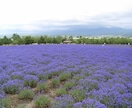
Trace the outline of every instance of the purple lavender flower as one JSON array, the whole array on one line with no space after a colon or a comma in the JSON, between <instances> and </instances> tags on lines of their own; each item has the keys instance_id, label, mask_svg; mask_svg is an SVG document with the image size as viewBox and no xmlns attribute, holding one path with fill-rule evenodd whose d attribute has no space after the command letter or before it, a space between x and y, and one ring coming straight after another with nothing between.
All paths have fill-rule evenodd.
<instances>
[{"instance_id":1,"label":"purple lavender flower","mask_svg":"<svg viewBox=\"0 0 132 108\"><path fill-rule=\"evenodd\" d=\"M3 85L3 89L5 93L12 94L20 93L19 92L23 87L23 81L15 79L16 80L10 80L6 83Z\"/></svg>"},{"instance_id":2,"label":"purple lavender flower","mask_svg":"<svg viewBox=\"0 0 132 108\"><path fill-rule=\"evenodd\" d=\"M74 101L74 99L69 95L61 95L63 96L57 97L55 99L56 102L52 104L52 107L55 108L72 108Z\"/></svg>"},{"instance_id":3,"label":"purple lavender flower","mask_svg":"<svg viewBox=\"0 0 132 108\"><path fill-rule=\"evenodd\" d=\"M37 79L39 78L33 75L26 75L24 78L24 86L29 86L33 88L37 86L37 83L39 79Z\"/></svg>"},{"instance_id":4,"label":"purple lavender flower","mask_svg":"<svg viewBox=\"0 0 132 108\"><path fill-rule=\"evenodd\" d=\"M88 98L84 100L83 99L82 104L83 108L108 108L106 106L98 101L93 99Z\"/></svg>"}]
</instances>

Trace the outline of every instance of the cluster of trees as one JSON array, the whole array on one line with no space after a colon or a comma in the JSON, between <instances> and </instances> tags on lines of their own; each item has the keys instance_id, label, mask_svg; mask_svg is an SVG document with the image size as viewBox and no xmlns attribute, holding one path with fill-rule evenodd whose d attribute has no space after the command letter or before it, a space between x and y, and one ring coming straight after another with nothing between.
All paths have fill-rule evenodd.
<instances>
[{"instance_id":1,"label":"cluster of trees","mask_svg":"<svg viewBox=\"0 0 132 108\"><path fill-rule=\"evenodd\" d=\"M9 37L5 36L2 38L0 38L0 45L6 45L15 44L13 45L18 44L18 45L23 44L31 44L35 43L42 44L50 43L48 44L52 43L57 44L63 43L65 40L69 40L73 43L78 44L103 44L103 43L110 44L128 44L128 43L132 44L132 39L124 37L110 37L94 38L89 38L81 36L76 37L78 38L73 38L73 36L56 36L56 37L44 35L45 36L22 36L22 37L17 34L13 34L12 37L8 38Z\"/></svg>"}]
</instances>

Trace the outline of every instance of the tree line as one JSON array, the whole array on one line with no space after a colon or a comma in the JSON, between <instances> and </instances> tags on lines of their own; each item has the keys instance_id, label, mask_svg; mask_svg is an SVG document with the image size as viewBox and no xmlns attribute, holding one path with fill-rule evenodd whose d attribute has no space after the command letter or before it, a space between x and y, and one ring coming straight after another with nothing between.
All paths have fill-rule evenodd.
<instances>
[{"instance_id":1,"label":"tree line","mask_svg":"<svg viewBox=\"0 0 132 108\"><path fill-rule=\"evenodd\" d=\"M2 38L0 38L0 45L14 45L29 44L35 44L33 43L42 44L48 44L46 43L50 44L52 43L57 44L64 43L65 40L67 40L71 42L71 43L80 44L104 44L102 43L111 44L132 44L132 39L127 37L108 37L96 38L92 37L94 38L89 37L89 38L87 37L79 36L76 38L72 36L49 36L45 35L41 36L22 36L22 37L19 35L15 33L16 34L11 35L13 36L9 38L10 37L5 36Z\"/></svg>"}]
</instances>

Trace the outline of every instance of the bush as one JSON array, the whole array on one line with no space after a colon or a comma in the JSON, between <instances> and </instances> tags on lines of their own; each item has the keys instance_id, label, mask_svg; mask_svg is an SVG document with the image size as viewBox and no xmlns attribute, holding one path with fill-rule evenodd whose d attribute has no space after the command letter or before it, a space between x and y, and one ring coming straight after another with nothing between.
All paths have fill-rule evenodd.
<instances>
[{"instance_id":1,"label":"bush","mask_svg":"<svg viewBox=\"0 0 132 108\"><path fill-rule=\"evenodd\" d=\"M12 73L10 78L13 80L14 79L18 79L22 80L24 75L20 72L15 72L13 73Z\"/></svg>"},{"instance_id":2,"label":"bush","mask_svg":"<svg viewBox=\"0 0 132 108\"><path fill-rule=\"evenodd\" d=\"M26 89L27 90L23 90L18 94L18 98L21 99L33 99L34 95L34 92L32 90Z\"/></svg>"},{"instance_id":3,"label":"bush","mask_svg":"<svg viewBox=\"0 0 132 108\"><path fill-rule=\"evenodd\" d=\"M59 77L60 81L65 81L71 78L72 77L71 73L62 73L62 75L61 73Z\"/></svg>"},{"instance_id":4,"label":"bush","mask_svg":"<svg viewBox=\"0 0 132 108\"><path fill-rule=\"evenodd\" d=\"M9 75L5 74L1 74L0 77L0 85L2 85L7 82L10 78Z\"/></svg>"},{"instance_id":5,"label":"bush","mask_svg":"<svg viewBox=\"0 0 132 108\"><path fill-rule=\"evenodd\" d=\"M51 73L54 75L52 76L59 76L59 72L55 71Z\"/></svg>"},{"instance_id":6,"label":"bush","mask_svg":"<svg viewBox=\"0 0 132 108\"><path fill-rule=\"evenodd\" d=\"M84 79L84 76L77 76L73 77L73 78L75 82L76 82L80 80L80 79Z\"/></svg>"},{"instance_id":7,"label":"bush","mask_svg":"<svg viewBox=\"0 0 132 108\"><path fill-rule=\"evenodd\" d=\"M43 91L43 90L47 92L49 89L48 85L46 84L48 83L40 83L42 84L38 84L37 87L37 88L39 91Z\"/></svg>"},{"instance_id":8,"label":"bush","mask_svg":"<svg viewBox=\"0 0 132 108\"><path fill-rule=\"evenodd\" d=\"M73 90L69 91L69 93L73 98L75 101L75 102L79 102L83 100L85 98L85 94L83 90L76 89L78 90Z\"/></svg>"},{"instance_id":9,"label":"bush","mask_svg":"<svg viewBox=\"0 0 132 108\"><path fill-rule=\"evenodd\" d=\"M37 97L37 99L35 101L35 108L49 108L50 106L50 101L49 97L43 96L44 95Z\"/></svg>"},{"instance_id":10,"label":"bush","mask_svg":"<svg viewBox=\"0 0 132 108\"><path fill-rule=\"evenodd\" d=\"M52 72L52 71L48 73L48 78L50 79L56 76L59 76L59 72L56 71Z\"/></svg>"},{"instance_id":11,"label":"bush","mask_svg":"<svg viewBox=\"0 0 132 108\"><path fill-rule=\"evenodd\" d=\"M59 97L55 97L55 100L52 104L51 102L52 108L73 108L74 98L73 100L72 96L68 95L63 95Z\"/></svg>"},{"instance_id":12,"label":"bush","mask_svg":"<svg viewBox=\"0 0 132 108\"><path fill-rule=\"evenodd\" d=\"M62 95L67 94L67 92L65 88L58 88L60 89L56 89L55 92L57 96L61 96Z\"/></svg>"},{"instance_id":13,"label":"bush","mask_svg":"<svg viewBox=\"0 0 132 108\"><path fill-rule=\"evenodd\" d=\"M16 80L10 80L5 84L3 85L3 89L5 93L10 94L14 94L19 93L20 89L21 90L23 86L23 82L19 80L15 79Z\"/></svg>"},{"instance_id":14,"label":"bush","mask_svg":"<svg viewBox=\"0 0 132 108\"><path fill-rule=\"evenodd\" d=\"M37 86L38 79L39 78L33 75L28 75L24 77L24 86L31 86L29 87L33 88Z\"/></svg>"},{"instance_id":15,"label":"bush","mask_svg":"<svg viewBox=\"0 0 132 108\"><path fill-rule=\"evenodd\" d=\"M26 108L26 104L20 104L16 107L19 108Z\"/></svg>"},{"instance_id":16,"label":"bush","mask_svg":"<svg viewBox=\"0 0 132 108\"><path fill-rule=\"evenodd\" d=\"M64 84L64 88L67 90L71 89L74 85L75 87L75 82L67 82Z\"/></svg>"},{"instance_id":17,"label":"bush","mask_svg":"<svg viewBox=\"0 0 132 108\"><path fill-rule=\"evenodd\" d=\"M58 87L60 84L60 80L57 78L53 79L52 78L51 83L53 87Z\"/></svg>"},{"instance_id":18,"label":"bush","mask_svg":"<svg viewBox=\"0 0 132 108\"><path fill-rule=\"evenodd\" d=\"M48 77L47 73L41 72L40 71L37 75L38 79L41 80L47 80L48 78Z\"/></svg>"},{"instance_id":19,"label":"bush","mask_svg":"<svg viewBox=\"0 0 132 108\"><path fill-rule=\"evenodd\" d=\"M4 99L0 99L0 108L11 108L11 100L8 98L2 98Z\"/></svg>"}]
</instances>

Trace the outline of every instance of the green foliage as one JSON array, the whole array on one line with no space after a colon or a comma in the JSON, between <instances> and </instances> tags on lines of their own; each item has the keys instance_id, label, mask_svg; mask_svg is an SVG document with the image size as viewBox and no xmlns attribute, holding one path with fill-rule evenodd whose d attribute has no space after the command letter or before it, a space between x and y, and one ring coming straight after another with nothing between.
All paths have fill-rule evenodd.
<instances>
[{"instance_id":1,"label":"green foliage","mask_svg":"<svg viewBox=\"0 0 132 108\"><path fill-rule=\"evenodd\" d=\"M56 96L60 96L66 94L67 94L67 92L65 88L59 88L55 90Z\"/></svg>"},{"instance_id":2,"label":"green foliage","mask_svg":"<svg viewBox=\"0 0 132 108\"><path fill-rule=\"evenodd\" d=\"M31 90L28 89L20 91L19 95L18 93L18 98L21 99L33 99L34 96L34 92Z\"/></svg>"},{"instance_id":3,"label":"green foliage","mask_svg":"<svg viewBox=\"0 0 132 108\"><path fill-rule=\"evenodd\" d=\"M30 86L31 88L35 88L37 85L37 81L36 80L32 80L30 81L24 81L24 86Z\"/></svg>"},{"instance_id":4,"label":"green foliage","mask_svg":"<svg viewBox=\"0 0 132 108\"><path fill-rule=\"evenodd\" d=\"M49 73L48 76L49 80L50 79L53 77L53 73Z\"/></svg>"},{"instance_id":5,"label":"green foliage","mask_svg":"<svg viewBox=\"0 0 132 108\"><path fill-rule=\"evenodd\" d=\"M13 80L18 79L22 80L24 78L22 76L14 75L13 74L10 78Z\"/></svg>"},{"instance_id":6,"label":"green foliage","mask_svg":"<svg viewBox=\"0 0 132 108\"><path fill-rule=\"evenodd\" d=\"M60 84L60 80L57 78L55 78L51 80L51 83L53 87L58 87Z\"/></svg>"},{"instance_id":7,"label":"green foliage","mask_svg":"<svg viewBox=\"0 0 132 108\"><path fill-rule=\"evenodd\" d=\"M38 80L47 80L48 79L48 75L43 74L39 74L36 76L40 79Z\"/></svg>"},{"instance_id":8,"label":"green foliage","mask_svg":"<svg viewBox=\"0 0 132 108\"><path fill-rule=\"evenodd\" d=\"M62 75L61 73L59 77L60 81L65 81L71 78L72 77L71 73L62 73Z\"/></svg>"},{"instance_id":9,"label":"green foliage","mask_svg":"<svg viewBox=\"0 0 132 108\"><path fill-rule=\"evenodd\" d=\"M42 83L37 85L37 89L40 91L43 91L43 89L46 93L49 89L49 88L47 84L48 83Z\"/></svg>"},{"instance_id":10,"label":"green foliage","mask_svg":"<svg viewBox=\"0 0 132 108\"><path fill-rule=\"evenodd\" d=\"M51 102L50 98L42 95L42 96L37 97L37 99L35 101L35 108L50 108L50 100Z\"/></svg>"},{"instance_id":11,"label":"green foliage","mask_svg":"<svg viewBox=\"0 0 132 108\"><path fill-rule=\"evenodd\" d=\"M59 76L59 72L55 71L51 73L54 75L52 76Z\"/></svg>"},{"instance_id":12,"label":"green foliage","mask_svg":"<svg viewBox=\"0 0 132 108\"><path fill-rule=\"evenodd\" d=\"M85 94L83 90L77 89L78 90L73 90L69 91L69 94L74 98L75 102L79 102L83 100L85 98Z\"/></svg>"},{"instance_id":13,"label":"green foliage","mask_svg":"<svg viewBox=\"0 0 132 108\"><path fill-rule=\"evenodd\" d=\"M41 44L52 43L59 44L63 42L64 40L68 39L72 41L72 43L81 44L85 43L86 44L104 44L102 43L111 44L128 44L128 43L132 44L132 39L129 37L110 37L94 38L81 36L77 36L77 40L76 38L75 40L73 36L68 36L70 37L66 36L65 37L63 36L53 36L55 37L45 35L43 36L35 36L37 37L33 36L35 37L31 36L26 36L20 37L18 34L14 33L11 38L9 38L6 36L4 36L4 37L0 39L0 45L18 44L29 44L36 43Z\"/></svg>"},{"instance_id":14,"label":"green foliage","mask_svg":"<svg viewBox=\"0 0 132 108\"><path fill-rule=\"evenodd\" d=\"M73 78L75 82L79 81L79 80L84 78L84 76L77 76L73 77Z\"/></svg>"},{"instance_id":15,"label":"green foliage","mask_svg":"<svg viewBox=\"0 0 132 108\"><path fill-rule=\"evenodd\" d=\"M73 82L69 81L71 82L67 82L64 84L64 88L67 90L71 89L74 85L75 87L75 82Z\"/></svg>"},{"instance_id":16,"label":"green foliage","mask_svg":"<svg viewBox=\"0 0 132 108\"><path fill-rule=\"evenodd\" d=\"M11 108L11 99L9 98L2 98L4 99L0 99L0 108Z\"/></svg>"},{"instance_id":17,"label":"green foliage","mask_svg":"<svg viewBox=\"0 0 132 108\"><path fill-rule=\"evenodd\" d=\"M19 108L26 108L26 104L20 104L16 107Z\"/></svg>"},{"instance_id":18,"label":"green foliage","mask_svg":"<svg viewBox=\"0 0 132 108\"><path fill-rule=\"evenodd\" d=\"M18 93L19 89L20 88L16 85L11 85L13 86L5 86L4 88L4 92L8 94L14 94Z\"/></svg>"},{"instance_id":19,"label":"green foliage","mask_svg":"<svg viewBox=\"0 0 132 108\"><path fill-rule=\"evenodd\" d=\"M24 43L27 44L32 44L34 41L32 37L30 36L26 36L24 39Z\"/></svg>"}]
</instances>

